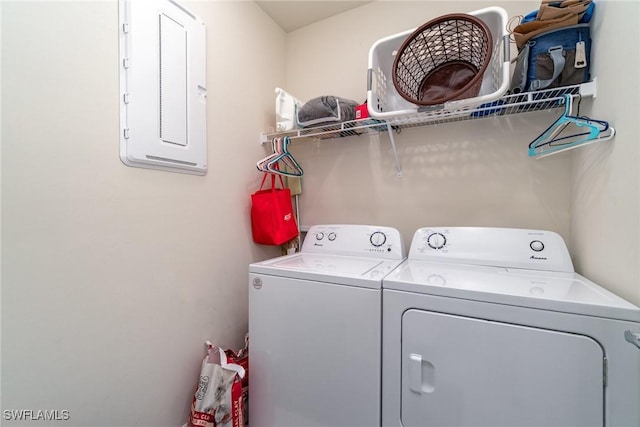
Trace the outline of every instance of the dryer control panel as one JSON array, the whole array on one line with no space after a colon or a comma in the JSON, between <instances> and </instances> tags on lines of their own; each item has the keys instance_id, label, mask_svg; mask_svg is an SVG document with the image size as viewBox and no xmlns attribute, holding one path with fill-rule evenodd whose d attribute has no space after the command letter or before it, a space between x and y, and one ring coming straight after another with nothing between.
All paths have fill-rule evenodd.
<instances>
[{"instance_id":1,"label":"dryer control panel","mask_svg":"<svg viewBox=\"0 0 640 427\"><path fill-rule=\"evenodd\" d=\"M312 226L307 233L301 249L301 253L312 253L367 257L385 259L402 260L407 256L400 233L397 229L383 226L330 224Z\"/></svg>"},{"instance_id":2,"label":"dryer control panel","mask_svg":"<svg viewBox=\"0 0 640 427\"><path fill-rule=\"evenodd\" d=\"M409 254L409 259L466 264L565 272L574 272L573 265L565 243L561 236L551 231L523 229L472 227L425 227L417 230L414 235Z\"/></svg>"}]
</instances>

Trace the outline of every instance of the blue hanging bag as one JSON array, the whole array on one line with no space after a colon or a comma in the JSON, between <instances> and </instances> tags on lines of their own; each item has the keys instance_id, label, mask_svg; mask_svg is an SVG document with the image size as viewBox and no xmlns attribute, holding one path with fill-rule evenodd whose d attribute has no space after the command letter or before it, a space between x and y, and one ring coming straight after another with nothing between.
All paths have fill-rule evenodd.
<instances>
[{"instance_id":1,"label":"blue hanging bag","mask_svg":"<svg viewBox=\"0 0 640 427\"><path fill-rule=\"evenodd\" d=\"M591 51L591 39L589 22L593 15L595 3L591 2L585 12L580 15L577 25L570 25L541 32L527 39L520 47L509 93L518 93L528 91L534 91L578 84L590 81ZM534 22L537 10L524 17L522 24Z\"/></svg>"}]
</instances>

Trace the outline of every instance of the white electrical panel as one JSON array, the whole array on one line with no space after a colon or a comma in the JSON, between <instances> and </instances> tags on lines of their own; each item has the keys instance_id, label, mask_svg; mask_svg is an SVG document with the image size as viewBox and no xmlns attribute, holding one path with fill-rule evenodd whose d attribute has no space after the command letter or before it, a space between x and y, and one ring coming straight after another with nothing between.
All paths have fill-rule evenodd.
<instances>
[{"instance_id":1,"label":"white electrical panel","mask_svg":"<svg viewBox=\"0 0 640 427\"><path fill-rule=\"evenodd\" d=\"M120 157L125 164L131 166L202 175L207 171L206 107L206 29L204 23L182 6L171 0L119 0L120 59L120 87L121 91L120 110Z\"/></svg>"}]
</instances>

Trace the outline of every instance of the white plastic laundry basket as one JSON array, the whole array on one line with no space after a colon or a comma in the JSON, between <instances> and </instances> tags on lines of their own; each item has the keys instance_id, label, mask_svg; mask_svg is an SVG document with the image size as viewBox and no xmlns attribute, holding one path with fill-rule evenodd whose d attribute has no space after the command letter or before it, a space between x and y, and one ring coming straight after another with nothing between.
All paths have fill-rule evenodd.
<instances>
[{"instance_id":1,"label":"white plastic laundry basket","mask_svg":"<svg viewBox=\"0 0 640 427\"><path fill-rule=\"evenodd\" d=\"M476 97L451 101L440 105L425 107L419 106L404 99L396 90L393 83L393 69L394 57L404 40L414 32L416 28L383 38L374 43L369 52L369 58L367 103L370 116L377 119L382 119L392 123L397 122L402 123L414 116L421 121L438 120L442 115L457 111L463 113L485 103L493 102L505 94L509 86L510 72L509 38L506 27L508 16L506 11L499 7L490 7L467 13L480 19L488 26L494 41L493 53L489 64L484 74L480 91Z\"/></svg>"}]
</instances>

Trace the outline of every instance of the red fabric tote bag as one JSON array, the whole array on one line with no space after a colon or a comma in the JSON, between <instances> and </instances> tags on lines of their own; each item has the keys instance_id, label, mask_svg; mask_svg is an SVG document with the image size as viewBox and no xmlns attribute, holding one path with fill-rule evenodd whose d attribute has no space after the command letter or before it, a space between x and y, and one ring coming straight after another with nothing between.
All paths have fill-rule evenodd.
<instances>
[{"instance_id":1,"label":"red fabric tote bag","mask_svg":"<svg viewBox=\"0 0 640 427\"><path fill-rule=\"evenodd\" d=\"M251 209L251 219L253 239L255 243L266 245L281 245L295 238L298 234L298 229L292 207L290 189L284 188L284 184L281 176L279 176L280 182L282 188L276 188L276 181L275 174L269 174L265 173L259 190L251 195L252 202ZM266 179L268 175L271 175L271 189L263 189Z\"/></svg>"}]
</instances>

